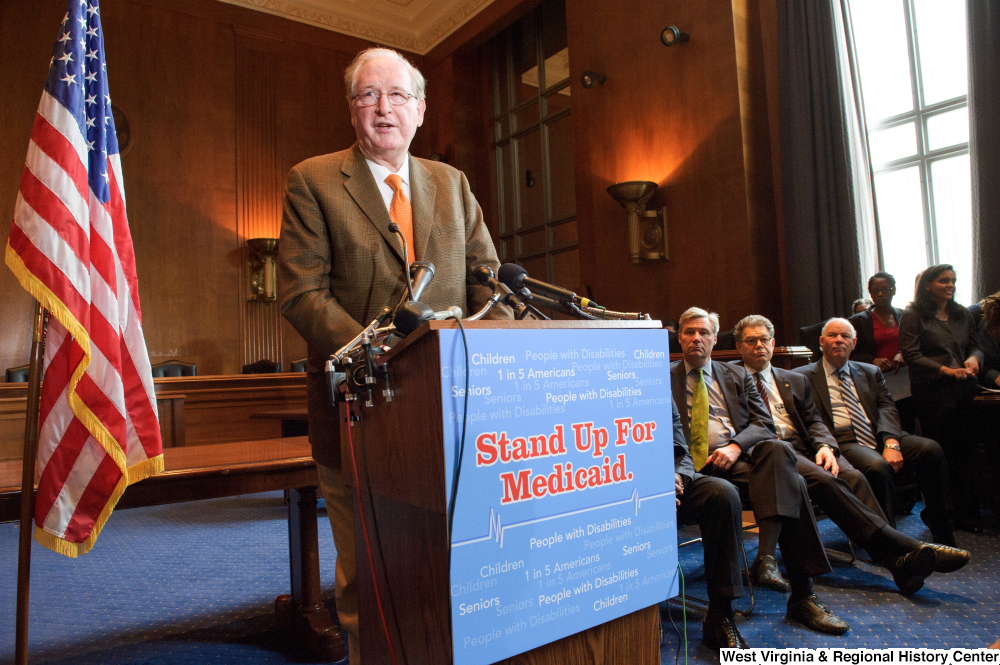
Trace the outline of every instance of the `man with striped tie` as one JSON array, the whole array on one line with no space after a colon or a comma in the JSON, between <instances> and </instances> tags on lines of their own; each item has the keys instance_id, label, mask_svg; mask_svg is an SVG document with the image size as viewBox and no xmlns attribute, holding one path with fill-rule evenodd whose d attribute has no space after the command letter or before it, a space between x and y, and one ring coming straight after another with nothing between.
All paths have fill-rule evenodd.
<instances>
[{"instance_id":1,"label":"man with striped tie","mask_svg":"<svg viewBox=\"0 0 1000 665\"><path fill-rule=\"evenodd\" d=\"M926 505L920 516L930 529L935 543L954 546L955 542L947 511L948 495L948 476L946 459L937 441L901 432L899 415L880 369L873 365L848 360L856 342L856 332L849 321L836 317L826 323L820 337L823 360L796 370L807 376L813 386L818 411L826 425L834 434L843 457L864 473L890 525L894 526L895 474L904 469L913 470Z\"/></svg>"},{"instance_id":2,"label":"man with striped tie","mask_svg":"<svg viewBox=\"0 0 1000 665\"><path fill-rule=\"evenodd\" d=\"M831 571L820 537L804 481L797 471L795 452L787 442L777 439L771 418L745 369L711 360L719 329L718 315L693 306L680 317L678 337L684 358L671 364L671 388L696 471L703 475L723 478L735 485L744 499L748 499L761 528L761 540L771 537L780 545L791 584L791 595L787 604L788 616L814 630L839 636L850 628L821 603L813 592L812 577ZM703 640L710 648L745 646L734 625L730 603L717 602L710 605L703 627Z\"/></svg>"},{"instance_id":3,"label":"man with striped tie","mask_svg":"<svg viewBox=\"0 0 1000 665\"><path fill-rule=\"evenodd\" d=\"M809 380L801 374L772 367L770 362L775 346L773 325L764 316L750 315L736 324L735 333L744 366L761 393L780 437L796 449L798 471L807 481L810 496L827 515L853 540L865 548L875 561L890 570L897 586L905 596L921 589L925 579L933 572L950 572L964 566L969 554L960 550L922 543L890 527L863 474L857 470L841 455L838 443L818 414Z\"/></svg>"}]
</instances>

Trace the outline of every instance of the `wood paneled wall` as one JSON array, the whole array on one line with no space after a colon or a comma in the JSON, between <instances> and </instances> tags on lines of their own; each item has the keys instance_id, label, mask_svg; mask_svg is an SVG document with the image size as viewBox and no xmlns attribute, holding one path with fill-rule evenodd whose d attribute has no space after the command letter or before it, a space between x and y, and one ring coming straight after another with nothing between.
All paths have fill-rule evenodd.
<instances>
[{"instance_id":1,"label":"wood paneled wall","mask_svg":"<svg viewBox=\"0 0 1000 665\"><path fill-rule=\"evenodd\" d=\"M581 260L583 277L598 302L615 309L648 311L660 318L677 318L686 307L697 305L719 312L725 329L748 313L760 313L781 322L780 283L772 275L775 253L773 201L766 109L760 110L758 44L753 36L759 27L746 21L745 2L669 0L652 4L639 0L624 0L610 5L599 0L581 0L567 4ZM667 206L670 260L633 267L629 262L623 209L604 191L610 184L631 180L651 180L660 186L649 207ZM668 48L659 43L660 30L674 24L690 35L689 43ZM607 75L605 86L585 90L579 80L586 69Z\"/></svg>"},{"instance_id":2,"label":"wood paneled wall","mask_svg":"<svg viewBox=\"0 0 1000 665\"><path fill-rule=\"evenodd\" d=\"M132 140L121 156L130 224L134 241L146 340L152 362L175 358L198 363L200 374L237 374L243 364L265 357L287 364L306 355L305 343L281 317L275 304L247 303L246 239L277 233L285 174L295 164L308 157L346 148L354 142L341 76L344 67L367 42L264 14L208 0L104 0L101 6L112 100L130 122ZM35 111L66 0L6 0L0 6L0 89L5 90L0 119L0 238L7 238ZM0 272L0 370L26 363L30 345L32 302L5 267Z\"/></svg>"},{"instance_id":3,"label":"wood paneled wall","mask_svg":"<svg viewBox=\"0 0 1000 665\"><path fill-rule=\"evenodd\" d=\"M766 314L781 328L784 298L777 151L773 0L618 0L576 0L567 4L581 276L597 301L615 309L648 311L659 318L673 318L694 303L718 311L726 328L751 311ZM264 357L287 363L305 355L305 344L272 306L246 302L246 239L276 229L281 188L288 168L307 157L345 148L355 141L341 79L343 68L367 42L226 4L204 0L103 0L102 9L112 99L131 122L132 142L122 157L130 221L135 246L147 344L154 363L174 357L198 363L200 374L236 374L244 363ZM489 177L488 60L478 47L535 5L539 0L495 0L488 10L425 57L412 58L428 77L428 115L411 148L420 157L437 151L465 172L487 214L495 203ZM0 84L5 93L0 119L0 235L7 236L34 115L65 0L7 0L0 4ZM624 212L604 191L610 184L633 179L653 180L661 186L651 206L667 206L671 261L633 267L628 259ZM32 303L4 267L0 272L0 370L27 362ZM667 48L659 42L659 30L672 23L692 35L689 44ZM607 85L586 91L579 83L584 69L607 74Z\"/></svg>"},{"instance_id":4,"label":"wood paneled wall","mask_svg":"<svg viewBox=\"0 0 1000 665\"><path fill-rule=\"evenodd\" d=\"M750 312L767 315L782 331L786 308L785 260L780 212L780 173L776 81L776 8L774 0L666 0L654 4L640 0L576 0L567 3L581 279L598 302L614 309L651 312L657 318L675 318L693 304L719 312L725 329ZM441 153L454 137L453 164L466 172L489 221L495 201L489 178L489 57L480 45L538 4L510 3L508 11L459 46L454 39L429 53L429 113L441 111L430 140ZM605 191L609 185L628 180L653 180L660 188L648 207L667 206L670 260L633 267L629 261L624 211ZM660 43L660 30L674 24L690 35L688 44L667 48ZM585 90L579 80L586 69L607 75L605 86ZM453 84L454 90L436 90L434 74L439 71Z\"/></svg>"}]
</instances>

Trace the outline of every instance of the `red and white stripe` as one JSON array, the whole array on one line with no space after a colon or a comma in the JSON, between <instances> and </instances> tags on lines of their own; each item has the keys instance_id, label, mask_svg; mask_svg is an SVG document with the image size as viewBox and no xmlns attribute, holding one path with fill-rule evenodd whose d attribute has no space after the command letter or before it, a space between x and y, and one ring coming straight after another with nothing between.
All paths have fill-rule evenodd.
<instances>
[{"instance_id":1,"label":"red and white stripe","mask_svg":"<svg viewBox=\"0 0 1000 665\"><path fill-rule=\"evenodd\" d=\"M118 154L108 158L111 200L102 206L88 186L87 145L73 116L45 91L36 116L6 253L6 261L26 288L52 313L45 351L37 466L36 541L72 557L87 552L127 485L162 470L162 448L150 365L142 330L133 247L125 210L125 198Z\"/></svg>"}]
</instances>

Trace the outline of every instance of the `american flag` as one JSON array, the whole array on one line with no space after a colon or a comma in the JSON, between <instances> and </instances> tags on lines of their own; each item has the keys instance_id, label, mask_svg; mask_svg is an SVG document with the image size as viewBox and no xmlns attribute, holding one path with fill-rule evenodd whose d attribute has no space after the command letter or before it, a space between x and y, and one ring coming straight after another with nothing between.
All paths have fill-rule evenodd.
<instances>
[{"instance_id":1,"label":"american flag","mask_svg":"<svg viewBox=\"0 0 1000 665\"><path fill-rule=\"evenodd\" d=\"M46 83L35 119L4 259L21 283L51 314L44 358L44 378L40 404L40 433L36 468L37 494L34 538L42 545L71 557L88 552L127 485L163 470L162 447L149 360L143 335L133 247L127 219L120 158L108 88L98 0L70 0L55 46Z\"/></svg>"}]
</instances>

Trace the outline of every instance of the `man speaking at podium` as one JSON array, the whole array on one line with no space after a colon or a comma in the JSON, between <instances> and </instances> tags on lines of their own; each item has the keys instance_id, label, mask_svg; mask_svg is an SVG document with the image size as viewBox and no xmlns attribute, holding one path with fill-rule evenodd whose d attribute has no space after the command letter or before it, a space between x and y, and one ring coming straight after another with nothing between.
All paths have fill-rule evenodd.
<instances>
[{"instance_id":1,"label":"man speaking at podium","mask_svg":"<svg viewBox=\"0 0 1000 665\"><path fill-rule=\"evenodd\" d=\"M458 305L467 314L492 295L486 288L469 285L471 269L484 264L497 271L499 263L479 206L463 173L445 164L414 158L407 153L417 128L422 124L426 106L424 76L401 55L389 49L374 48L361 52L345 70L345 86L357 142L347 150L308 159L291 169L286 185L278 260L282 313L308 343L307 394L310 438L338 554L336 569L336 598L339 620L349 635L350 663L360 663L352 501L341 472L341 451L337 411L332 407L323 373L325 361L378 315L383 306L395 304L406 287L406 259L430 261L436 266L433 280L426 288L421 300L437 312ZM399 233L389 229L391 222L398 225ZM399 237L406 237L406 251Z\"/></svg>"}]
</instances>

